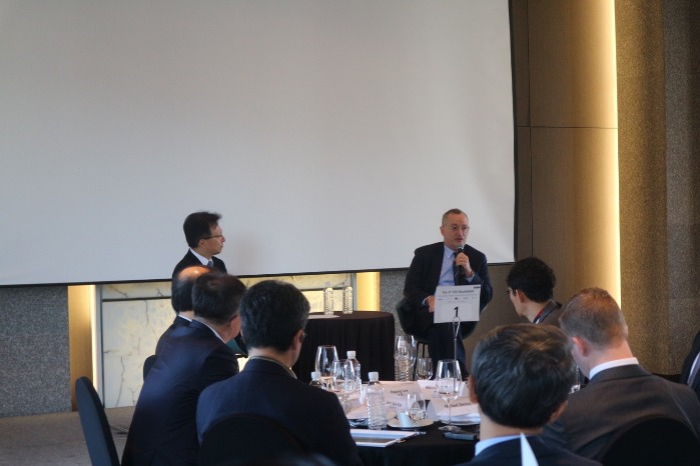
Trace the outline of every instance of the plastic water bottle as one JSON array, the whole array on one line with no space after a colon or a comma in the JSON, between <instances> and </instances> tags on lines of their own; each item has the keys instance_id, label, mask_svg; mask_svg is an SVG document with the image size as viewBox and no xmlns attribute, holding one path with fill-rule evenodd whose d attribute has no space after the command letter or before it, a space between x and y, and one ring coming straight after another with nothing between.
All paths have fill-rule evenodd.
<instances>
[{"instance_id":1,"label":"plastic water bottle","mask_svg":"<svg viewBox=\"0 0 700 466\"><path fill-rule=\"evenodd\" d=\"M387 424L385 412L384 390L378 379L378 372L369 372L369 382L367 386L366 393L368 420L368 425L369 429L379 430L385 428Z\"/></svg>"},{"instance_id":2,"label":"plastic water bottle","mask_svg":"<svg viewBox=\"0 0 700 466\"><path fill-rule=\"evenodd\" d=\"M353 311L353 289L350 285L343 288L343 313L347 314L351 314Z\"/></svg>"},{"instance_id":3,"label":"plastic water bottle","mask_svg":"<svg viewBox=\"0 0 700 466\"><path fill-rule=\"evenodd\" d=\"M324 387L320 377L320 372L316 371L312 371L314 372L311 372L311 379L312 379L309 384L311 386L315 386L320 388L323 389Z\"/></svg>"},{"instance_id":4,"label":"plastic water bottle","mask_svg":"<svg viewBox=\"0 0 700 466\"><path fill-rule=\"evenodd\" d=\"M361 366L360 362L356 359L356 351L349 350L347 353L347 359L352 362L356 378L356 389L358 393L361 389L362 385L361 370Z\"/></svg>"},{"instance_id":5,"label":"plastic water bottle","mask_svg":"<svg viewBox=\"0 0 700 466\"><path fill-rule=\"evenodd\" d=\"M334 291L330 284L326 282L326 287L324 291L323 299L324 305L324 314L333 314L334 306Z\"/></svg>"}]
</instances>

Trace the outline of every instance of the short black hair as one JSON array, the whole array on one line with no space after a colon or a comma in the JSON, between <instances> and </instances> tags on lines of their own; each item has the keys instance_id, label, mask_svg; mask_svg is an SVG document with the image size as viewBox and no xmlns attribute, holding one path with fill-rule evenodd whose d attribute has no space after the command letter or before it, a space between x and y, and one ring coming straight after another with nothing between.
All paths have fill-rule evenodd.
<instances>
[{"instance_id":1,"label":"short black hair","mask_svg":"<svg viewBox=\"0 0 700 466\"><path fill-rule=\"evenodd\" d=\"M242 331L246 344L250 348L273 348L278 351L282 352L289 349L297 332L305 328L308 318L310 307L308 300L298 289L291 284L273 280L266 280L252 286L246 293L241 302Z\"/></svg>"},{"instance_id":2,"label":"short black hair","mask_svg":"<svg viewBox=\"0 0 700 466\"><path fill-rule=\"evenodd\" d=\"M239 307L241 299L246 289L245 285L236 277L220 272L213 271L197 277L192 290L192 303L195 316L202 317L216 324L221 325L228 323L239 313Z\"/></svg>"},{"instance_id":3,"label":"short black hair","mask_svg":"<svg viewBox=\"0 0 700 466\"><path fill-rule=\"evenodd\" d=\"M547 301L553 298L553 292L556 282L556 278L552 269L543 261L535 257L530 257L517 261L511 268L506 279L507 286L513 290L521 290L529 300L540 303Z\"/></svg>"},{"instance_id":4,"label":"short black hair","mask_svg":"<svg viewBox=\"0 0 700 466\"><path fill-rule=\"evenodd\" d=\"M545 425L567 397L575 378L576 366L571 353L571 344L565 334L554 326L525 323L497 327L485 335L475 348L472 360L472 382L482 412L497 424L517 428L538 428Z\"/></svg>"},{"instance_id":5,"label":"short black hair","mask_svg":"<svg viewBox=\"0 0 700 466\"><path fill-rule=\"evenodd\" d=\"M215 228L221 218L220 214L213 212L200 211L188 215L183 224L183 228L187 243L190 248L196 248L201 240L210 237L211 233L211 229Z\"/></svg>"},{"instance_id":6,"label":"short black hair","mask_svg":"<svg viewBox=\"0 0 700 466\"><path fill-rule=\"evenodd\" d=\"M187 267L176 274L171 283L171 304L176 313L184 311L190 311L193 309L192 298L192 290L195 282L198 277L206 273L213 271L215 269L203 265L199 266L198 265Z\"/></svg>"}]
</instances>

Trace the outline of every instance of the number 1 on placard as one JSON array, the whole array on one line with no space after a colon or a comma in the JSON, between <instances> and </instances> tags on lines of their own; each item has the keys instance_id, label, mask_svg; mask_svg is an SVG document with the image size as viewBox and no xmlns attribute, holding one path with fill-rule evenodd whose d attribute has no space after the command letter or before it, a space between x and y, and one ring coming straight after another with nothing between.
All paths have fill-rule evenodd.
<instances>
[{"instance_id":1,"label":"number 1 on placard","mask_svg":"<svg viewBox=\"0 0 700 466\"><path fill-rule=\"evenodd\" d=\"M454 308L455 312L455 317L458 317L459 308L458 306Z\"/></svg>"}]
</instances>

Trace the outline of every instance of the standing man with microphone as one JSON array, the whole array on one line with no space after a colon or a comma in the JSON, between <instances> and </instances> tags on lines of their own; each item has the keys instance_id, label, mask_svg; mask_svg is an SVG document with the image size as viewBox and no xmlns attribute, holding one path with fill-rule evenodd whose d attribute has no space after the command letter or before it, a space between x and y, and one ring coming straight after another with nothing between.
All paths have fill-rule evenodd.
<instances>
[{"instance_id":1,"label":"standing man with microphone","mask_svg":"<svg viewBox=\"0 0 700 466\"><path fill-rule=\"evenodd\" d=\"M463 372L466 377L466 356L463 344L457 344L456 353L453 345L454 328L452 323L433 324L435 306L435 293L437 286L474 285L481 285L480 304L480 312L489 303L493 295L487 264L487 258L483 253L466 244L470 228L468 216L460 209L450 209L443 215L440 230L444 241L417 248L407 274L404 289L404 298L399 305L399 312L403 314L404 330L408 333L428 340L429 352L434 364L441 359L457 359ZM476 322L462 322L460 326L461 338L466 338L476 326Z\"/></svg>"}]
</instances>

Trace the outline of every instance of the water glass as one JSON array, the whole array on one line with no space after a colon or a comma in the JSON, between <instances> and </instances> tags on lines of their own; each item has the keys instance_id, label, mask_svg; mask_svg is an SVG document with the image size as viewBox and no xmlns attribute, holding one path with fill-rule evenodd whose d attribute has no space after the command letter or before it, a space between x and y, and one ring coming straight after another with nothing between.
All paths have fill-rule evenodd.
<instances>
[{"instance_id":1,"label":"water glass","mask_svg":"<svg viewBox=\"0 0 700 466\"><path fill-rule=\"evenodd\" d=\"M332 377L332 362L338 360L338 355L336 347L333 345L322 345L317 348L315 360L315 368L320 374L321 381L322 381L326 390L330 390L330 384Z\"/></svg>"},{"instance_id":2,"label":"water glass","mask_svg":"<svg viewBox=\"0 0 700 466\"><path fill-rule=\"evenodd\" d=\"M451 419L451 402L457 399L462 383L461 371L457 360L442 360L438 361L436 373L437 391L440 396L448 405L448 419L446 425L440 428L440 430L449 431L459 430L459 428L453 425Z\"/></svg>"},{"instance_id":3,"label":"water glass","mask_svg":"<svg viewBox=\"0 0 700 466\"><path fill-rule=\"evenodd\" d=\"M394 356L399 375L399 381L405 381L410 380L411 369L415 363L416 357L416 343L414 337L411 335L400 335L395 337Z\"/></svg>"},{"instance_id":4,"label":"water glass","mask_svg":"<svg viewBox=\"0 0 700 466\"><path fill-rule=\"evenodd\" d=\"M418 358L417 361L416 374L418 380L430 380L433 375L433 365L432 358Z\"/></svg>"},{"instance_id":5,"label":"water glass","mask_svg":"<svg viewBox=\"0 0 700 466\"><path fill-rule=\"evenodd\" d=\"M411 392L406 395L406 412L415 425L417 423L426 418L426 402L421 392Z\"/></svg>"},{"instance_id":6,"label":"water glass","mask_svg":"<svg viewBox=\"0 0 700 466\"><path fill-rule=\"evenodd\" d=\"M346 359L337 360L332 362L332 391L337 394L343 407L344 411L348 410L347 402L349 395L355 391L356 387L356 377L354 369L354 364L350 361Z\"/></svg>"}]
</instances>

